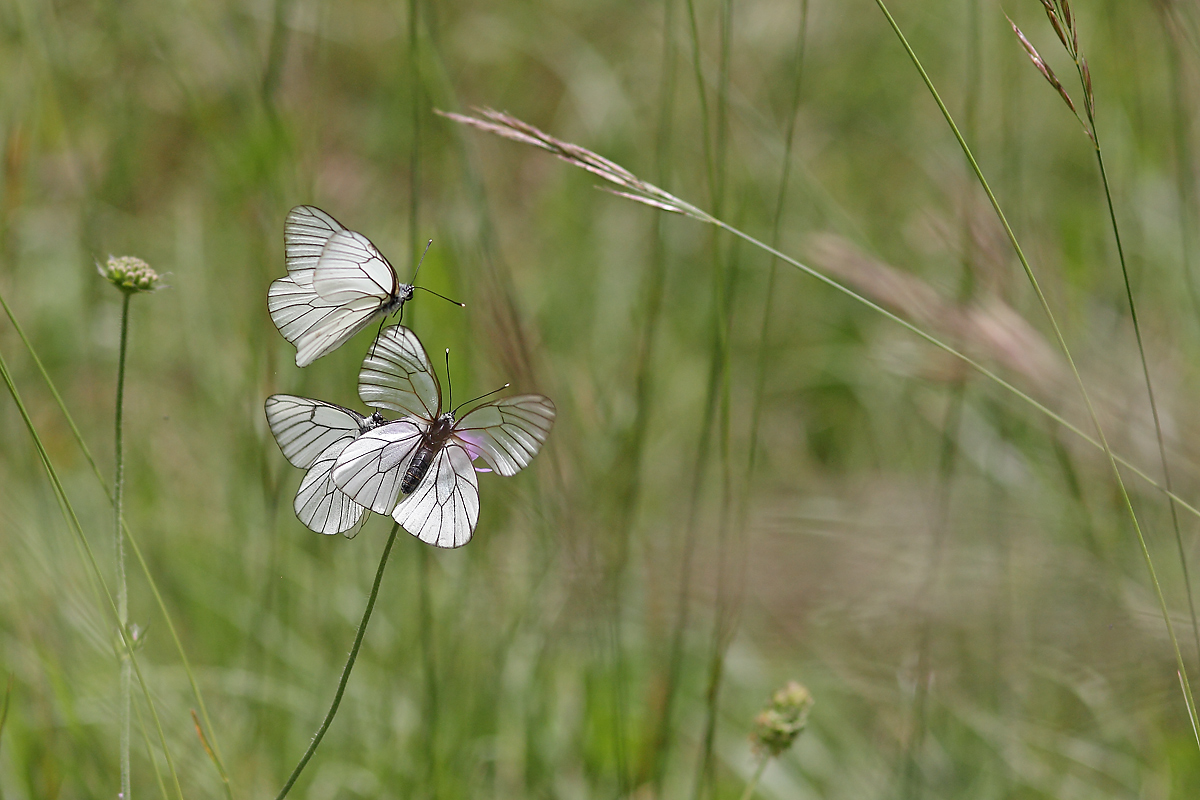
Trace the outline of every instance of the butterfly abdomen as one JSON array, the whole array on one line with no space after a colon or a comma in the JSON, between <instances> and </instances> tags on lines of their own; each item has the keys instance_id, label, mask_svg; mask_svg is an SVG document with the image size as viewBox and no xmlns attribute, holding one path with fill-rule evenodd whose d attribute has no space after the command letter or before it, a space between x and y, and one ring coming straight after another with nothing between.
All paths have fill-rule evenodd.
<instances>
[{"instance_id":1,"label":"butterfly abdomen","mask_svg":"<svg viewBox=\"0 0 1200 800\"><path fill-rule=\"evenodd\" d=\"M406 495L412 493L422 481L432 464L436 450L423 442L418 448L405 472L401 482L401 492Z\"/></svg>"}]
</instances>

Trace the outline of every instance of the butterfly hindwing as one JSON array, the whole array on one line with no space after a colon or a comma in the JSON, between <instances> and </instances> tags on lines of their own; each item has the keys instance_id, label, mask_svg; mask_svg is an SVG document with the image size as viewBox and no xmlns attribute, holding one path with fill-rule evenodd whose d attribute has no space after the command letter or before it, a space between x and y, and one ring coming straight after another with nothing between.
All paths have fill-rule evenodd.
<instances>
[{"instance_id":1,"label":"butterfly hindwing","mask_svg":"<svg viewBox=\"0 0 1200 800\"><path fill-rule=\"evenodd\" d=\"M332 478L332 471L338 457L350 442L339 441L331 445L322 452L304 476L294 502L294 509L299 520L313 531L324 534L346 533L356 525L365 511L364 507L356 503L336 486Z\"/></svg>"},{"instance_id":2,"label":"butterfly hindwing","mask_svg":"<svg viewBox=\"0 0 1200 800\"><path fill-rule=\"evenodd\" d=\"M341 453L333 469L333 478L336 486L357 503L381 514L390 514L395 507L399 498L401 481L405 470L420 442L423 429L416 421L406 418L380 427L364 434L345 448Z\"/></svg>"},{"instance_id":3,"label":"butterfly hindwing","mask_svg":"<svg viewBox=\"0 0 1200 800\"><path fill-rule=\"evenodd\" d=\"M436 454L427 474L415 490L398 504L392 513L393 518L406 530L427 544L445 548L455 548L466 544L472 537L479 515L479 495L477 478L470 454L464 446L451 440Z\"/></svg>"}]
</instances>

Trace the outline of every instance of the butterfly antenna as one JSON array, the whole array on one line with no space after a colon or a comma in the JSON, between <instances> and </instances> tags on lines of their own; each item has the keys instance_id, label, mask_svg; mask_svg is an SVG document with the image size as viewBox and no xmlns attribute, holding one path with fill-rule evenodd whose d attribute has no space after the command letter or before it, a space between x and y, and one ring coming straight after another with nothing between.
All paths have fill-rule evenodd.
<instances>
[{"instance_id":1,"label":"butterfly antenna","mask_svg":"<svg viewBox=\"0 0 1200 800\"><path fill-rule=\"evenodd\" d=\"M452 384L449 363L449 348L446 348L445 354L447 383L448 391L448 406L452 408Z\"/></svg>"},{"instance_id":2,"label":"butterfly antenna","mask_svg":"<svg viewBox=\"0 0 1200 800\"><path fill-rule=\"evenodd\" d=\"M510 386L510 383L506 383L497 389L496 389L460 404L458 407L454 408L453 412L457 418L457 410L462 407L483 399L504 390Z\"/></svg>"},{"instance_id":3,"label":"butterfly antenna","mask_svg":"<svg viewBox=\"0 0 1200 800\"><path fill-rule=\"evenodd\" d=\"M425 287L417 286L414 285L414 289L422 290L439 297L461 307L465 307L466 304L447 297Z\"/></svg>"},{"instance_id":4,"label":"butterfly antenna","mask_svg":"<svg viewBox=\"0 0 1200 800\"><path fill-rule=\"evenodd\" d=\"M429 248L432 244L433 239L429 239L416 268L414 271L411 282L415 284L417 274L423 262L423 260L428 251Z\"/></svg>"}]
</instances>

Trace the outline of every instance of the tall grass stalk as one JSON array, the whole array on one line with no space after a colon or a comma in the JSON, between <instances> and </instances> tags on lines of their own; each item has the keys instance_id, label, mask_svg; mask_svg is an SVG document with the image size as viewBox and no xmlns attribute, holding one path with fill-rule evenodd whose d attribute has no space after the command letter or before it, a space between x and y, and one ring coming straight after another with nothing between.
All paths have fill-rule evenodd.
<instances>
[{"instance_id":1,"label":"tall grass stalk","mask_svg":"<svg viewBox=\"0 0 1200 800\"><path fill-rule=\"evenodd\" d=\"M1071 12L1069 4L1058 0L1041 0L1050 22L1066 52L1073 62L1083 95L1086 122L1081 118L1075 105L1050 66L1045 62L1035 48L1010 18L1010 25L1036 67L1056 90L1079 122L1093 147L1106 199L1111 227L1117 249L1123 282L1153 420L1165 485L1169 489L1172 483L1158 408L1146 357L1141 327L1133 294L1109 179L1105 164L1096 121L1096 106L1090 70L1079 48L1077 20ZM1197 654L1200 658L1200 631L1176 504L1168 498L1173 528L1183 576ZM1185 232L1184 251L1186 279L1190 288L1191 278L1187 263L1187 243ZM1185 193L1181 192L1181 201L1186 199Z\"/></svg>"},{"instance_id":2,"label":"tall grass stalk","mask_svg":"<svg viewBox=\"0 0 1200 800\"><path fill-rule=\"evenodd\" d=\"M709 242L712 259L712 337L709 371L709 394L701 420L702 434L694 469L687 539L694 539L711 426L715 423L717 428L720 498L717 526L716 556L717 584L705 694L705 712L692 796L698 800L713 777L713 751L727 628L727 604L725 564L731 495L730 426L730 372L729 327L735 270L732 255L721 253L721 241L714 230ZM718 68L713 142L710 149L706 125L704 146L711 204L716 214L721 214L725 204L729 126L728 98L733 16L733 0L723 0L720 6ZM693 2L689 2L690 30L692 37L693 69L702 113L707 117L706 87L700 57L701 48Z\"/></svg>"},{"instance_id":3,"label":"tall grass stalk","mask_svg":"<svg viewBox=\"0 0 1200 800\"><path fill-rule=\"evenodd\" d=\"M1186 703L1195 729L1200 731L1195 715L1195 705L1175 630L1145 538L1117 464L1084 383L1048 301L1002 209L965 140L916 54L888 9L883 0L876 0L877 5L896 34L937 104L965 155L973 172L987 195L1051 326L1057 343L1062 351L1081 394L1099 441L1103 447L1119 489L1122 501L1131 519L1159 604L1171 641L1183 682ZM1200 748L1200 734L1195 740Z\"/></svg>"},{"instance_id":4,"label":"tall grass stalk","mask_svg":"<svg viewBox=\"0 0 1200 800\"><path fill-rule=\"evenodd\" d=\"M313 738L308 748L290 775L276 798L278 800L285 798L315 752L328 729L338 709L364 637L374 606L389 555L400 527L398 523L393 523L389 536L385 545L363 616L357 631L355 639L341 675L331 706Z\"/></svg>"},{"instance_id":5,"label":"tall grass stalk","mask_svg":"<svg viewBox=\"0 0 1200 800\"><path fill-rule=\"evenodd\" d=\"M211 744L210 757L223 783L227 797L232 798L232 789L221 755L214 728L190 662L158 586L138 543L126 521L122 518L123 538L129 545L151 590L179 657L207 732L206 737ZM48 372L5 298L0 293L0 304L32 359L65 419L80 450L84 456L108 501L114 503L113 493L97 464L87 444Z\"/></svg>"},{"instance_id":6,"label":"tall grass stalk","mask_svg":"<svg viewBox=\"0 0 1200 800\"><path fill-rule=\"evenodd\" d=\"M93 578L101 589L115 620L120 620L118 606L100 567L86 535L50 457L15 384L2 353L0 353L0 378L5 384L31 437L40 460L46 472L61 512L82 548ZM118 624L118 632L124 651L125 657L131 665L155 722L162 750L174 782L177 795L182 800L183 794L160 720L134 652L134 645L125 626Z\"/></svg>"}]
</instances>

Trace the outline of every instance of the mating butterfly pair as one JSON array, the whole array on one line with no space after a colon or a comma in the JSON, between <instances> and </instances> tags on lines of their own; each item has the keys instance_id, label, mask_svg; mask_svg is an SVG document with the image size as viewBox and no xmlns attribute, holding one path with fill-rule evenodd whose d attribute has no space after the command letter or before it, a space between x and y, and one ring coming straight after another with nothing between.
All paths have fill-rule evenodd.
<instances>
[{"instance_id":1,"label":"mating butterfly pair","mask_svg":"<svg viewBox=\"0 0 1200 800\"><path fill-rule=\"evenodd\" d=\"M541 395L522 395L483 403L459 419L456 408L443 409L441 388L424 347L411 330L397 324L381 331L364 361L359 376L359 396L375 412L368 416L319 400L279 394L266 399L267 420L284 455L293 465L307 470L293 505L303 524L320 533L352 535L366 508L391 517L427 544L456 548L470 540L479 516L478 471L473 462L480 458L501 475L511 476L530 463L548 434L556 414L553 402ZM289 275L272 283L267 305L282 334L297 346L297 364L303 366L338 347L376 318L390 315L412 297L413 285L398 283L394 269L365 236L347 230L327 214L309 205L290 211L285 229L285 252ZM392 422L383 416L384 409L404 415Z\"/></svg>"}]
</instances>

